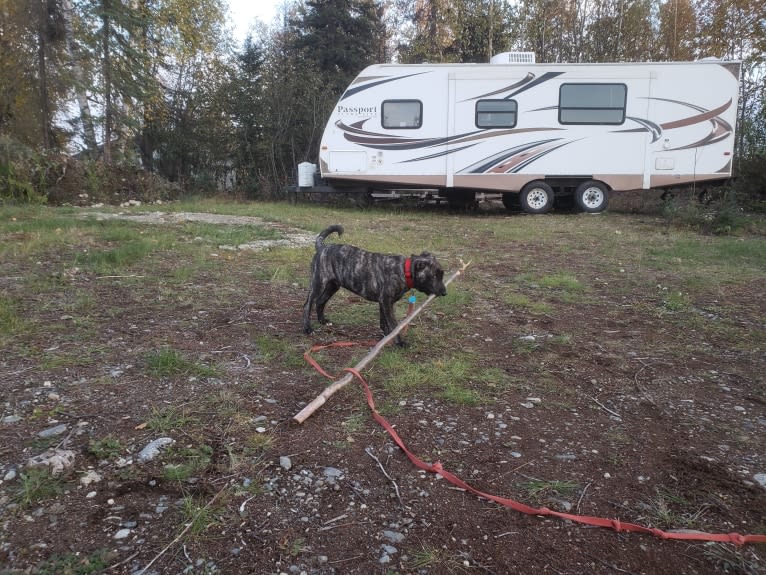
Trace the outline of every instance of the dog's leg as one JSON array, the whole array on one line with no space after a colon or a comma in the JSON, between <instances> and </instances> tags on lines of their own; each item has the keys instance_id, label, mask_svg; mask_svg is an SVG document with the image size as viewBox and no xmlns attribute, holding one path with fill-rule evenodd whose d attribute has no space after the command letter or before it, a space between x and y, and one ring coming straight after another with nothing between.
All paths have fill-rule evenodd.
<instances>
[{"instance_id":1,"label":"dog's leg","mask_svg":"<svg viewBox=\"0 0 766 575\"><path fill-rule=\"evenodd\" d=\"M385 300L380 302L379 306L380 310L380 327L384 334L387 335L394 331L398 323L395 316L394 311L393 302ZM398 334L395 339L395 343L399 346L406 347L406 343Z\"/></svg>"},{"instance_id":2,"label":"dog's leg","mask_svg":"<svg viewBox=\"0 0 766 575\"><path fill-rule=\"evenodd\" d=\"M316 308L318 321L322 324L326 324L330 321L324 316L324 310L327 303L331 298L339 289L339 285L335 282L327 282L319 295L316 299Z\"/></svg>"},{"instance_id":3,"label":"dog's leg","mask_svg":"<svg viewBox=\"0 0 766 575\"><path fill-rule=\"evenodd\" d=\"M312 308L314 303L314 296L315 290L314 290L313 281L311 286L310 286L308 295L305 303L303 309L303 330L305 334L309 334L313 332L310 321Z\"/></svg>"}]
</instances>

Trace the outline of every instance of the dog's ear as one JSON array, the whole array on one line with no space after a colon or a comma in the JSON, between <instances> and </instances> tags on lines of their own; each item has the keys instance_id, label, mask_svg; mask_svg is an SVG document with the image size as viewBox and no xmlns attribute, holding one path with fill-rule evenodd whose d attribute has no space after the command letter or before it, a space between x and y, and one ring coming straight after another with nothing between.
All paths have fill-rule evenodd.
<instances>
[{"instance_id":1,"label":"dog's ear","mask_svg":"<svg viewBox=\"0 0 766 575\"><path fill-rule=\"evenodd\" d=\"M429 253L430 252L424 251L420 254L420 257L431 257L431 254Z\"/></svg>"}]
</instances>

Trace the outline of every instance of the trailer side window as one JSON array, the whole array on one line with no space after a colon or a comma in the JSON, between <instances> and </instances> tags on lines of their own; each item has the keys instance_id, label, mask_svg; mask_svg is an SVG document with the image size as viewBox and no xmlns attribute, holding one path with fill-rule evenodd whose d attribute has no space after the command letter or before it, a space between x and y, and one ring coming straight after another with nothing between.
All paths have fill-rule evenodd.
<instances>
[{"instance_id":1,"label":"trailer side window","mask_svg":"<svg viewBox=\"0 0 766 575\"><path fill-rule=\"evenodd\" d=\"M559 109L559 123L564 124L622 124L625 119L627 88L625 84L594 84L562 84L560 88Z\"/></svg>"},{"instance_id":2,"label":"trailer side window","mask_svg":"<svg viewBox=\"0 0 766 575\"><path fill-rule=\"evenodd\" d=\"M388 129L416 129L422 127L422 102L418 100L388 100L383 102L382 107L382 127Z\"/></svg>"},{"instance_id":3,"label":"trailer side window","mask_svg":"<svg viewBox=\"0 0 766 575\"><path fill-rule=\"evenodd\" d=\"M517 101L501 99L499 100L479 100L476 104L476 116L475 123L478 128L512 128L516 125L517 119Z\"/></svg>"}]
</instances>

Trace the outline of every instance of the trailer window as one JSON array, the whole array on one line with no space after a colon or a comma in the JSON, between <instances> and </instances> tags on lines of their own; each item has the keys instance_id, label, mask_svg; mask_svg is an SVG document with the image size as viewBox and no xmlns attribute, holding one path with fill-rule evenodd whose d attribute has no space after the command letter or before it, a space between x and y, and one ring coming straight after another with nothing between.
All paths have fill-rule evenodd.
<instances>
[{"instance_id":1,"label":"trailer window","mask_svg":"<svg viewBox=\"0 0 766 575\"><path fill-rule=\"evenodd\" d=\"M422 102L418 100L389 100L382 103L382 127L388 129L416 129L422 127Z\"/></svg>"},{"instance_id":2,"label":"trailer window","mask_svg":"<svg viewBox=\"0 0 766 575\"><path fill-rule=\"evenodd\" d=\"M478 128L512 128L516 125L517 119L517 102L514 100L479 100L476 104L476 119L475 123Z\"/></svg>"},{"instance_id":3,"label":"trailer window","mask_svg":"<svg viewBox=\"0 0 766 575\"><path fill-rule=\"evenodd\" d=\"M564 124L622 124L625 118L627 87L623 84L562 84L560 88L559 109L559 123Z\"/></svg>"}]
</instances>

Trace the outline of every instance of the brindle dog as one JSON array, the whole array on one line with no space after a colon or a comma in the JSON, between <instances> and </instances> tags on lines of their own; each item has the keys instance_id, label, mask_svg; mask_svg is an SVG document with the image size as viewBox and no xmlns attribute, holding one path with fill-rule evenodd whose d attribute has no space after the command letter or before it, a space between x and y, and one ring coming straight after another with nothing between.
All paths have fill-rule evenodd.
<instances>
[{"instance_id":1,"label":"brindle dog","mask_svg":"<svg viewBox=\"0 0 766 575\"><path fill-rule=\"evenodd\" d=\"M318 235L315 242L316 252L312 260L309 291L303 310L303 331L308 334L312 332L310 320L312 307L316 306L317 319L322 324L329 323L324 314L325 306L332 296L342 287L370 301L378 301L380 312L380 326L384 334L390 334L398 324L394 314L394 305L409 289L414 288L428 295L444 296L447 292L443 280L444 273L436 258L427 252L407 258L403 256L374 253L346 244L324 244L325 238L333 233L343 234L343 226L333 224ZM396 343L404 346L404 341L397 335Z\"/></svg>"}]
</instances>

